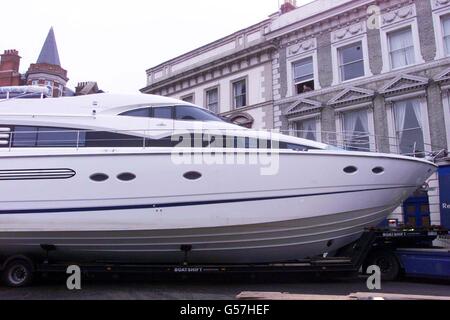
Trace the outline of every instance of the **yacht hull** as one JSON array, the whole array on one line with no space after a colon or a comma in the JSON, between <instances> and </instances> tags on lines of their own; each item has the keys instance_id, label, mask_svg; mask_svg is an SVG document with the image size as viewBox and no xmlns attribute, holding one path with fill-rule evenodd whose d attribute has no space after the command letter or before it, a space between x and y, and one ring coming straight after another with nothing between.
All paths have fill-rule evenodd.
<instances>
[{"instance_id":1,"label":"yacht hull","mask_svg":"<svg viewBox=\"0 0 450 320\"><path fill-rule=\"evenodd\" d=\"M187 257L190 263L257 263L291 261L335 251L358 239L365 228L378 225L433 174L436 166L424 161L392 156L377 156L366 154L319 154L293 153L279 156L279 171L273 176L264 176L252 165L232 166L168 165L168 154L120 154L98 157L92 155L36 157L20 157L0 160L3 169L67 168L67 162L76 175L70 178L46 180L0 180L2 187L0 218L0 257L6 258L17 253L42 259L45 255L41 245L54 245L56 250L50 253L52 258L63 261L92 262L96 261L138 263L181 263L187 258L182 248L190 247ZM117 180L115 176L124 172L133 172L138 179L127 183ZM101 183L90 182L89 176L104 171L111 179ZM184 172L197 171L203 175L198 181L188 181L182 177ZM350 165L357 166L357 172L349 174L342 170ZM385 172L376 175L372 170L381 166ZM164 189L172 185L171 193Z\"/></svg>"}]
</instances>

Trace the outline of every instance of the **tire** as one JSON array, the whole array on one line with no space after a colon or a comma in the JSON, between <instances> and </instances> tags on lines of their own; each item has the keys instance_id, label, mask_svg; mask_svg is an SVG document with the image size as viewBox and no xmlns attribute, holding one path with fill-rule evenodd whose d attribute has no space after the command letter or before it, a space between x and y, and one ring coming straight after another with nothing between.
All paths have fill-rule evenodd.
<instances>
[{"instance_id":1,"label":"tire","mask_svg":"<svg viewBox=\"0 0 450 320\"><path fill-rule=\"evenodd\" d=\"M394 253L390 251L378 251L370 256L368 266L375 265L379 267L381 271L381 279L385 281L393 281L399 278L401 271L400 263Z\"/></svg>"},{"instance_id":2,"label":"tire","mask_svg":"<svg viewBox=\"0 0 450 320\"><path fill-rule=\"evenodd\" d=\"M1 279L4 284L9 287L15 288L24 287L28 286L32 282L34 274L33 273L33 267L31 263L26 260L22 259L18 259L9 262L3 270Z\"/></svg>"}]
</instances>

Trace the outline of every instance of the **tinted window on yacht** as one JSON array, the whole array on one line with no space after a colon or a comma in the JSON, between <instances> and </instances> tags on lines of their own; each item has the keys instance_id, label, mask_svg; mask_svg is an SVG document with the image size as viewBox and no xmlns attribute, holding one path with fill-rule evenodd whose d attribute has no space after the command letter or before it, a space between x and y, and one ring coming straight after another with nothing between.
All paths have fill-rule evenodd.
<instances>
[{"instance_id":1,"label":"tinted window on yacht","mask_svg":"<svg viewBox=\"0 0 450 320\"><path fill-rule=\"evenodd\" d=\"M222 121L222 119L218 117L209 111L194 107L190 106L176 106L175 109L175 119L177 120L196 121Z\"/></svg>"},{"instance_id":2,"label":"tinted window on yacht","mask_svg":"<svg viewBox=\"0 0 450 320\"><path fill-rule=\"evenodd\" d=\"M167 119L171 119L173 118L172 113L172 107L155 107L157 108L153 108L153 116L154 118Z\"/></svg>"},{"instance_id":3,"label":"tinted window on yacht","mask_svg":"<svg viewBox=\"0 0 450 320\"><path fill-rule=\"evenodd\" d=\"M86 136L85 145L87 147L143 147L144 143L144 138L140 137L122 134L104 131L102 132L86 132Z\"/></svg>"},{"instance_id":4,"label":"tinted window on yacht","mask_svg":"<svg viewBox=\"0 0 450 320\"><path fill-rule=\"evenodd\" d=\"M122 116L139 117L143 117L147 118L151 116L151 108L140 108L142 109L138 109L125 112L121 114Z\"/></svg>"},{"instance_id":5,"label":"tinted window on yacht","mask_svg":"<svg viewBox=\"0 0 450 320\"><path fill-rule=\"evenodd\" d=\"M84 146L85 136L85 132L72 129L24 126L15 126L14 130L12 146L15 147L69 147Z\"/></svg>"},{"instance_id":6,"label":"tinted window on yacht","mask_svg":"<svg viewBox=\"0 0 450 320\"><path fill-rule=\"evenodd\" d=\"M38 130L36 127L16 126L14 129L12 146L15 147L35 147L37 144L37 138Z\"/></svg>"}]
</instances>

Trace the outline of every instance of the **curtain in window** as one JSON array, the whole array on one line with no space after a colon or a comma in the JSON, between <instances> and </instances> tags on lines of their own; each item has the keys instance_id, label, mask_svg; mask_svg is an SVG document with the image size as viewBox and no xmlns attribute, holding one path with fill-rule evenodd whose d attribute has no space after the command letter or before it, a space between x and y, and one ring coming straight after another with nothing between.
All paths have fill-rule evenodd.
<instances>
[{"instance_id":1,"label":"curtain in window","mask_svg":"<svg viewBox=\"0 0 450 320\"><path fill-rule=\"evenodd\" d=\"M402 30L390 33L389 36L389 41L392 67L396 68L412 64L415 62L414 46L413 41L411 28L408 29Z\"/></svg>"},{"instance_id":2,"label":"curtain in window","mask_svg":"<svg viewBox=\"0 0 450 320\"><path fill-rule=\"evenodd\" d=\"M346 148L350 150L368 151L370 150L369 141L368 119L368 115L366 110L362 110L358 111L348 112L344 114L343 124L344 130L344 140Z\"/></svg>"},{"instance_id":3,"label":"curtain in window","mask_svg":"<svg viewBox=\"0 0 450 320\"><path fill-rule=\"evenodd\" d=\"M403 132L405 128L406 112L406 101L401 101L403 102L399 102L395 103L395 107L394 111L395 115L396 130L398 133L398 138L400 142L402 139Z\"/></svg>"},{"instance_id":4,"label":"curtain in window","mask_svg":"<svg viewBox=\"0 0 450 320\"><path fill-rule=\"evenodd\" d=\"M317 139L316 135L317 135L316 123L316 119L307 119L309 120L304 120L298 123L297 128L299 137L304 139L316 141Z\"/></svg>"},{"instance_id":5,"label":"curtain in window","mask_svg":"<svg viewBox=\"0 0 450 320\"><path fill-rule=\"evenodd\" d=\"M408 103L412 105L417 122L420 128L422 128L422 121L421 108L419 100L412 100Z\"/></svg>"},{"instance_id":6,"label":"curtain in window","mask_svg":"<svg viewBox=\"0 0 450 320\"><path fill-rule=\"evenodd\" d=\"M421 106L419 99L414 99L412 100L400 101L395 103L395 118L399 152L403 154L415 154L419 157L425 148L424 141Z\"/></svg>"}]
</instances>

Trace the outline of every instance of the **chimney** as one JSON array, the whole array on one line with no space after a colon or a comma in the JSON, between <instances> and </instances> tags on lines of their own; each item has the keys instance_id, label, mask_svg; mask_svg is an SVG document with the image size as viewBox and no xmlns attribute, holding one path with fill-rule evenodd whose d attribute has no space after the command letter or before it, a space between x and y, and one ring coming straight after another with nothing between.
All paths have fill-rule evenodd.
<instances>
[{"instance_id":1,"label":"chimney","mask_svg":"<svg viewBox=\"0 0 450 320\"><path fill-rule=\"evenodd\" d=\"M18 72L19 70L21 57L19 56L19 52L16 50L5 50L3 54L1 55L0 66L0 71L9 71Z\"/></svg>"},{"instance_id":2,"label":"chimney","mask_svg":"<svg viewBox=\"0 0 450 320\"><path fill-rule=\"evenodd\" d=\"M284 3L282 4L280 10L282 15L296 9L297 8L296 4L296 0L284 0Z\"/></svg>"}]
</instances>

